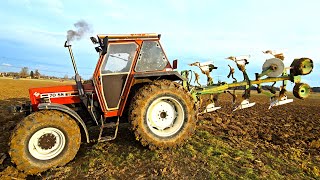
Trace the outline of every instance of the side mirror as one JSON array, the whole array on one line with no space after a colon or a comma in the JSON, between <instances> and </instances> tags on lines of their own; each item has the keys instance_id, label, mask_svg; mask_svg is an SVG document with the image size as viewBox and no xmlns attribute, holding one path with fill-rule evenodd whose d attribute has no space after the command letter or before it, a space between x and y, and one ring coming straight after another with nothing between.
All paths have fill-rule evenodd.
<instances>
[{"instance_id":1,"label":"side mirror","mask_svg":"<svg viewBox=\"0 0 320 180\"><path fill-rule=\"evenodd\" d=\"M100 47L95 47L96 52L100 53L102 51Z\"/></svg>"},{"instance_id":2,"label":"side mirror","mask_svg":"<svg viewBox=\"0 0 320 180\"><path fill-rule=\"evenodd\" d=\"M173 59L172 69L177 69L178 64L178 60L176 58L174 61Z\"/></svg>"},{"instance_id":3,"label":"side mirror","mask_svg":"<svg viewBox=\"0 0 320 180\"><path fill-rule=\"evenodd\" d=\"M93 44L98 44L99 43L97 39L94 37L90 37L91 40Z\"/></svg>"}]
</instances>

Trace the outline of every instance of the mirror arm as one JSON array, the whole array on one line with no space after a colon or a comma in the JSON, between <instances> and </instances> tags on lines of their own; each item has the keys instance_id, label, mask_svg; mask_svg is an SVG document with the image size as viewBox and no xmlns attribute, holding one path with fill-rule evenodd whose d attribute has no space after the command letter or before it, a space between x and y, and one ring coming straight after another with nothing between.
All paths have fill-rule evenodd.
<instances>
[{"instance_id":1,"label":"mirror arm","mask_svg":"<svg viewBox=\"0 0 320 180\"><path fill-rule=\"evenodd\" d=\"M108 41L108 37L106 36L107 37L103 38L102 53L102 55L105 55L107 53Z\"/></svg>"}]
</instances>

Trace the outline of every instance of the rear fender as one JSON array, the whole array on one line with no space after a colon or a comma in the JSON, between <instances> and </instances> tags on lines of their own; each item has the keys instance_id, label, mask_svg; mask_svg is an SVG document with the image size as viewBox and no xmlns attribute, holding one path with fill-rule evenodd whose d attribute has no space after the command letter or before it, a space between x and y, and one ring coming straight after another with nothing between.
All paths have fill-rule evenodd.
<instances>
[{"instance_id":1,"label":"rear fender","mask_svg":"<svg viewBox=\"0 0 320 180\"><path fill-rule=\"evenodd\" d=\"M41 103L38 105L38 109L41 110L57 110L65 113L69 115L73 118L77 120L81 125L85 133L87 141L88 144L89 142L89 134L86 126L84 122L81 118L75 111L68 107L67 106L55 103Z\"/></svg>"}]
</instances>

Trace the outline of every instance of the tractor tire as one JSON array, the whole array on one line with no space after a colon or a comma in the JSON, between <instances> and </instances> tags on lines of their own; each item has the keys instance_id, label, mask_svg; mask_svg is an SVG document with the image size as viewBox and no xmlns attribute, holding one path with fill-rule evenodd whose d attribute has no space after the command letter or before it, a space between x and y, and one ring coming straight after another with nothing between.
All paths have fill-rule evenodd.
<instances>
[{"instance_id":1,"label":"tractor tire","mask_svg":"<svg viewBox=\"0 0 320 180\"><path fill-rule=\"evenodd\" d=\"M31 114L23 119L15 128L11 136L9 145L10 147L9 153L11 157L12 162L16 164L18 169L23 171L27 174L37 174L51 168L64 165L73 159L77 153L79 149L81 141L81 133L78 124L68 115L59 111L53 110L43 110Z\"/></svg>"},{"instance_id":2,"label":"tractor tire","mask_svg":"<svg viewBox=\"0 0 320 180\"><path fill-rule=\"evenodd\" d=\"M195 130L196 124L196 107L190 94L179 84L168 80L159 80L144 86L138 90L131 102L129 114L129 121L130 121L137 140L141 142L143 146L147 146L151 149L158 149L171 148L183 144Z\"/></svg>"}]
</instances>

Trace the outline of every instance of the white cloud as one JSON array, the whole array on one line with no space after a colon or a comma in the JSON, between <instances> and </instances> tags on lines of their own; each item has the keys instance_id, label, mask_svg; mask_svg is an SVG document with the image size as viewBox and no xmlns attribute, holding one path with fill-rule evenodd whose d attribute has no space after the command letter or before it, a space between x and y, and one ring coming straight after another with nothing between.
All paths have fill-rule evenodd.
<instances>
[{"instance_id":1,"label":"white cloud","mask_svg":"<svg viewBox=\"0 0 320 180\"><path fill-rule=\"evenodd\" d=\"M108 12L107 11L106 16L110 17L114 19L120 20L124 20L129 17L125 14L120 12L116 12L114 11L112 12Z\"/></svg>"},{"instance_id":2,"label":"white cloud","mask_svg":"<svg viewBox=\"0 0 320 180\"><path fill-rule=\"evenodd\" d=\"M125 10L123 9L128 9L128 5L127 5L128 3L124 1L112 0L98 0L98 3L105 7L110 8L116 9L120 9Z\"/></svg>"},{"instance_id":3,"label":"white cloud","mask_svg":"<svg viewBox=\"0 0 320 180\"><path fill-rule=\"evenodd\" d=\"M29 0L8 0L8 3L16 6L22 6L28 9L31 9L31 1Z\"/></svg>"},{"instance_id":4,"label":"white cloud","mask_svg":"<svg viewBox=\"0 0 320 180\"><path fill-rule=\"evenodd\" d=\"M60 1L62 0L11 0L7 2L15 6L18 6L26 8L30 11L41 10L45 10L46 12L50 12L56 14L61 14L63 13L63 9L64 7L62 2Z\"/></svg>"},{"instance_id":5,"label":"white cloud","mask_svg":"<svg viewBox=\"0 0 320 180\"><path fill-rule=\"evenodd\" d=\"M184 0L168 0L170 1L165 1L168 5L168 7L173 9L175 11L180 14L182 13L186 13L188 11L189 7L188 3Z\"/></svg>"},{"instance_id":6,"label":"white cloud","mask_svg":"<svg viewBox=\"0 0 320 180\"><path fill-rule=\"evenodd\" d=\"M45 65L37 65L33 67L34 69L43 70L49 70L49 67Z\"/></svg>"},{"instance_id":7,"label":"white cloud","mask_svg":"<svg viewBox=\"0 0 320 180\"><path fill-rule=\"evenodd\" d=\"M11 64L7 63L2 63L2 66L10 66L8 67L13 66Z\"/></svg>"},{"instance_id":8,"label":"white cloud","mask_svg":"<svg viewBox=\"0 0 320 180\"><path fill-rule=\"evenodd\" d=\"M38 35L38 34L46 36L50 36L59 37L63 36L64 37L66 36L66 32L62 32L48 31L46 29L34 28L35 27L28 29L27 32L30 31L32 33L34 33Z\"/></svg>"},{"instance_id":9,"label":"white cloud","mask_svg":"<svg viewBox=\"0 0 320 180\"><path fill-rule=\"evenodd\" d=\"M16 41L25 43L29 45L37 45L40 47L61 47L65 39L65 33L57 32L52 32L40 29L34 28L22 27L14 26L12 27L8 27L7 31L2 31L2 38L6 38L12 40L14 39Z\"/></svg>"},{"instance_id":10,"label":"white cloud","mask_svg":"<svg viewBox=\"0 0 320 180\"><path fill-rule=\"evenodd\" d=\"M40 8L47 8L54 13L58 14L62 14L63 12L63 2L62 4L61 0L45 0L47 1L39 0L34 0L34 3L39 5Z\"/></svg>"}]
</instances>

